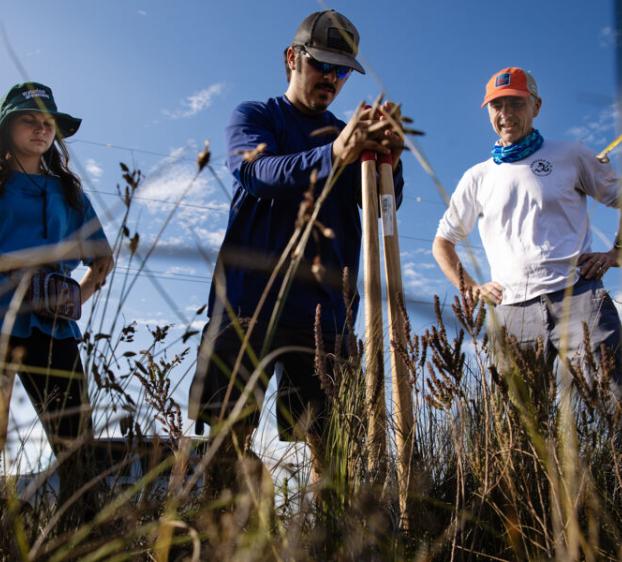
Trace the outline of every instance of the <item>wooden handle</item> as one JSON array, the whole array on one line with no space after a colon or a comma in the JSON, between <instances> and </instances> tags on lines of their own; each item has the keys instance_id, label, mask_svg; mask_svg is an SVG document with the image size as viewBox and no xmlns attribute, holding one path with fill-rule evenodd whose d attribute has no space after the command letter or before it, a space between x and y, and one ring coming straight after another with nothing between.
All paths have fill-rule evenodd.
<instances>
[{"instance_id":1,"label":"wooden handle","mask_svg":"<svg viewBox=\"0 0 622 562\"><path fill-rule=\"evenodd\" d=\"M378 199L375 156L374 159L362 158L362 188L364 275L365 329L365 346L366 400L369 418L368 423L368 470L382 479L382 469L386 456L386 433L383 362L383 331L378 221Z\"/></svg>"},{"instance_id":2,"label":"wooden handle","mask_svg":"<svg viewBox=\"0 0 622 562\"><path fill-rule=\"evenodd\" d=\"M620 135L604 149L595 156L600 162L604 163L608 163L609 159L608 154L618 146L622 141L622 135Z\"/></svg>"},{"instance_id":3,"label":"wooden handle","mask_svg":"<svg viewBox=\"0 0 622 562\"><path fill-rule=\"evenodd\" d=\"M393 416L396 434L398 482L402 526L408 528L409 518L408 499L413 497L410 489L415 478L410 478L409 470L412 460L412 452L414 421L412 391L409 381L409 373L405 363L395 346L406 349L406 336L402 311L404 299L401 270L395 193L393 179L392 160L388 154L389 158L382 158L380 165L380 203L383 233L385 260L385 270L388 306L388 320L390 339L390 358L392 377Z\"/></svg>"}]
</instances>

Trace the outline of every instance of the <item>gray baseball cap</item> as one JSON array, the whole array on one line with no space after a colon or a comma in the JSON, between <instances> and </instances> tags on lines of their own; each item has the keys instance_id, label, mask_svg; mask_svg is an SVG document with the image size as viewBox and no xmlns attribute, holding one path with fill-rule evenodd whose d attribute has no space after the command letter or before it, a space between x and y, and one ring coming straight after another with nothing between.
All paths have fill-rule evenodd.
<instances>
[{"instance_id":1,"label":"gray baseball cap","mask_svg":"<svg viewBox=\"0 0 622 562\"><path fill-rule=\"evenodd\" d=\"M349 67L365 75L365 70L355 57L358 53L359 34L355 26L344 16L334 10L327 10L313 13L305 18L296 31L292 44L303 46L308 53L315 59L321 62Z\"/></svg>"}]
</instances>

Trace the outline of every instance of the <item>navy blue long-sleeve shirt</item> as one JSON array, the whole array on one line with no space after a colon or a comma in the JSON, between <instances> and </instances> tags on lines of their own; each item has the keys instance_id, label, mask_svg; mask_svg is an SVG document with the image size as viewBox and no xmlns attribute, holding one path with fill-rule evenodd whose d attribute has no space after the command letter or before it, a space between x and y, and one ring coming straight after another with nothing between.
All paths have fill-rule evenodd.
<instances>
[{"instance_id":1,"label":"navy blue long-sleeve shirt","mask_svg":"<svg viewBox=\"0 0 622 562\"><path fill-rule=\"evenodd\" d=\"M316 196L321 192L332 166L332 143L337 133L312 137L312 132L325 127L343 128L346 124L328 111L312 116L298 111L285 96L270 99L266 102L244 102L235 109L226 131L228 150L227 165L234 178L234 193L226 232L220 254L225 272L227 297L235 312L242 317L250 317L253 313L276 262L291 238L304 192L308 189L312 170L317 170ZM346 315L341 278L343 269L347 267L354 287L358 276L361 239L361 225L359 213L361 194L360 165L355 164L345 168L319 212L318 221L335 232L332 240L322 236L310 238L296 277L290 289L280 323L282 327L312 329L317 303L322 305L322 328L325 333L337 333L342 330ZM265 321L270 317L282 279L278 279L259 317ZM320 282L311 275L312 261L318 254L326 271L326 277ZM245 161L241 153L255 148L265 142L266 148L257 159L251 162ZM400 165L395 175L396 203L401 203L403 182ZM216 292L212 283L208 314L212 314Z\"/></svg>"}]
</instances>

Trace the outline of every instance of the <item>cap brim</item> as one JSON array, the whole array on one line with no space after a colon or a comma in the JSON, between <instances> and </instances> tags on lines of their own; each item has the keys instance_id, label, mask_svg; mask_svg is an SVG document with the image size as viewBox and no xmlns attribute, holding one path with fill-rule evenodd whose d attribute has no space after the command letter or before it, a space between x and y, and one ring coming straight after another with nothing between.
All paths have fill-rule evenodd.
<instances>
[{"instance_id":1,"label":"cap brim","mask_svg":"<svg viewBox=\"0 0 622 562\"><path fill-rule=\"evenodd\" d=\"M362 66L353 56L341 53L305 46L305 50L315 59L321 62L349 67L362 74L367 74Z\"/></svg>"},{"instance_id":2,"label":"cap brim","mask_svg":"<svg viewBox=\"0 0 622 562\"><path fill-rule=\"evenodd\" d=\"M74 117L65 113L49 111L36 108L25 108L21 109L16 109L7 113L0 123L0 128L6 121L6 119L12 115L19 113L44 113L52 116L56 123L59 133L62 138L67 138L75 134L81 125L82 119Z\"/></svg>"},{"instance_id":3,"label":"cap brim","mask_svg":"<svg viewBox=\"0 0 622 562\"><path fill-rule=\"evenodd\" d=\"M74 117L68 114L62 113L55 113L57 114L52 114L55 118L59 129L64 139L65 138L70 137L76 133L81 125L82 119Z\"/></svg>"},{"instance_id":4,"label":"cap brim","mask_svg":"<svg viewBox=\"0 0 622 562\"><path fill-rule=\"evenodd\" d=\"M519 97L528 97L532 95L530 92L525 92L524 90L505 89L495 92L495 93L485 97L483 102L480 108L484 108L490 101L502 97L514 96Z\"/></svg>"}]
</instances>

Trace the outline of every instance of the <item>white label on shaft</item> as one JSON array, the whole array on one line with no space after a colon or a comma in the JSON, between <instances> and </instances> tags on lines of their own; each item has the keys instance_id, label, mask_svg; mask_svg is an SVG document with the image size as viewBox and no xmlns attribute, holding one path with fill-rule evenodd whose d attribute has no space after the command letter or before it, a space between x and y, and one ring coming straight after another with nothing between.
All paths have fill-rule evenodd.
<instances>
[{"instance_id":1,"label":"white label on shaft","mask_svg":"<svg viewBox=\"0 0 622 562\"><path fill-rule=\"evenodd\" d=\"M381 213L383 225L383 236L394 236L394 197L391 195L381 195Z\"/></svg>"}]
</instances>

